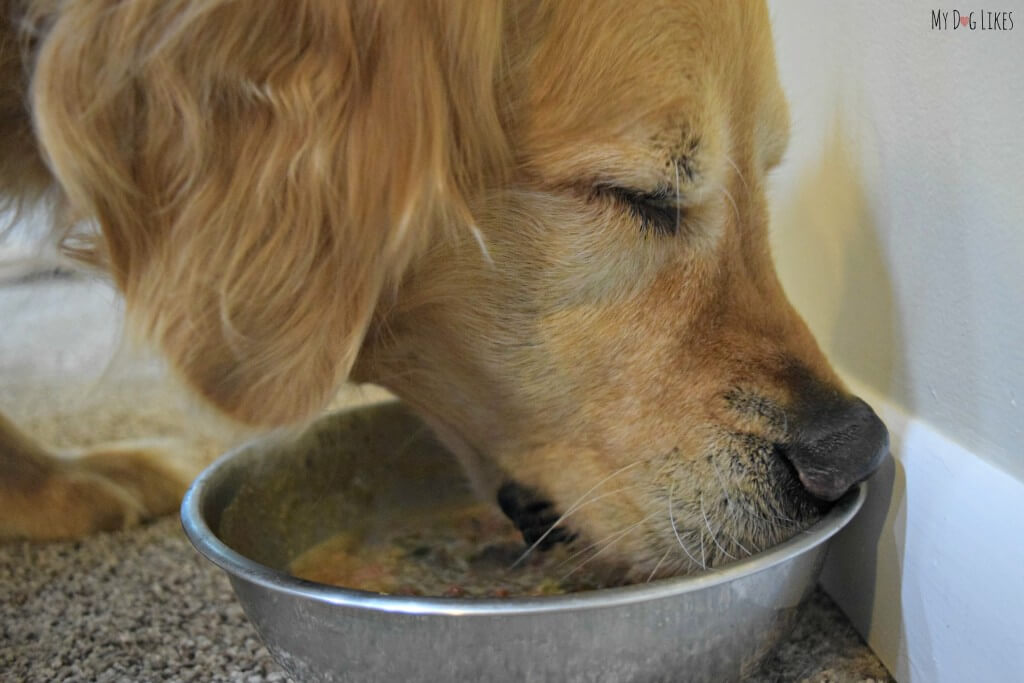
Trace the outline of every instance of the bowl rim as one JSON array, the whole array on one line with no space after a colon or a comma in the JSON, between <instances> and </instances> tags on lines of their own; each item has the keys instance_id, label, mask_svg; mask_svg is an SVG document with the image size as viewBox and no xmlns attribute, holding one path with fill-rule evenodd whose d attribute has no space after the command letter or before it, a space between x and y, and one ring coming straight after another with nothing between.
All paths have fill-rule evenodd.
<instances>
[{"instance_id":1,"label":"bowl rim","mask_svg":"<svg viewBox=\"0 0 1024 683\"><path fill-rule=\"evenodd\" d=\"M863 505L867 495L867 482L862 482L842 496L819 521L791 538L763 551L700 574L665 578L650 582L550 596L487 598L388 595L358 589L333 586L298 578L245 557L220 540L207 523L202 513L202 504L211 487L226 468L235 466L240 458L256 456L260 440L231 449L202 471L187 490L180 507L180 519L185 534L198 552L234 579L240 579L280 593L330 604L379 612L418 615L510 615L592 609L634 604L695 592L759 573L786 562L824 543L846 526Z\"/></svg>"}]
</instances>

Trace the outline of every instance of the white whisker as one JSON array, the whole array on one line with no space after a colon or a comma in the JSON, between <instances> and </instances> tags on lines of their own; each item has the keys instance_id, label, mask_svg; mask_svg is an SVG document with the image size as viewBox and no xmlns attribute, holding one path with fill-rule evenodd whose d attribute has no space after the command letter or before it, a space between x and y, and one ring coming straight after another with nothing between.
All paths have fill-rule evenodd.
<instances>
[{"instance_id":1,"label":"white whisker","mask_svg":"<svg viewBox=\"0 0 1024 683\"><path fill-rule=\"evenodd\" d=\"M683 541L680 534L674 517L673 504L674 488L674 484L670 487L668 503L668 511L671 528L680 547L686 555L689 560L696 566L701 566L704 570L706 567L702 563L698 563L694 557L689 551Z\"/></svg>"},{"instance_id":2,"label":"white whisker","mask_svg":"<svg viewBox=\"0 0 1024 683\"><path fill-rule=\"evenodd\" d=\"M707 567L706 563L706 559L704 541L704 536L703 529L701 529L700 534L701 565L705 571Z\"/></svg>"},{"instance_id":3,"label":"white whisker","mask_svg":"<svg viewBox=\"0 0 1024 683\"><path fill-rule=\"evenodd\" d=\"M469 228L486 262L493 268L495 264L488 249L482 233L476 225L470 225Z\"/></svg>"},{"instance_id":4,"label":"white whisker","mask_svg":"<svg viewBox=\"0 0 1024 683\"><path fill-rule=\"evenodd\" d=\"M727 155L725 155L725 159L732 166L749 196L750 188L743 174L733 160Z\"/></svg>"},{"instance_id":5,"label":"white whisker","mask_svg":"<svg viewBox=\"0 0 1024 683\"><path fill-rule=\"evenodd\" d=\"M736 546L741 550L748 556L754 555L747 547L740 543L737 537L722 526L722 529L729 537L735 546ZM752 541L751 540L751 544L754 545Z\"/></svg>"},{"instance_id":6,"label":"white whisker","mask_svg":"<svg viewBox=\"0 0 1024 683\"><path fill-rule=\"evenodd\" d=\"M703 493L701 493L699 499L700 509L709 533L713 542L724 555L730 559L736 560L736 558L726 551L724 547L720 544L714 531L712 530L709 519L706 512L703 500Z\"/></svg>"},{"instance_id":7,"label":"white whisker","mask_svg":"<svg viewBox=\"0 0 1024 683\"><path fill-rule=\"evenodd\" d=\"M708 460L711 464L714 470L724 496L729 505L734 509L738 508L741 512L745 512L742 506L738 506L732 499L729 494L723 477L718 467L713 458L709 457ZM735 544L749 555L753 554L744 546L743 546L733 534L729 534ZM751 538L750 542L757 549L757 553L761 551Z\"/></svg>"},{"instance_id":8,"label":"white whisker","mask_svg":"<svg viewBox=\"0 0 1024 683\"><path fill-rule=\"evenodd\" d=\"M724 479L716 463L712 458L711 463L727 500L749 516L759 521L769 525L773 525L782 522L781 526L803 531L799 523L791 519L775 513L771 513L775 520L770 519L759 514L742 501L733 500L728 494L724 483ZM762 551L759 547L758 552Z\"/></svg>"},{"instance_id":9,"label":"white whisker","mask_svg":"<svg viewBox=\"0 0 1024 683\"><path fill-rule=\"evenodd\" d=\"M726 503L728 503L730 508L735 509L738 507L729 495L729 491L725 484L725 480L722 476L722 472L718 469L718 465L713 458L708 458L708 461L715 470L715 476L718 480L718 484L722 489L722 494L725 498ZM753 555L753 553L740 543L738 539L723 525L721 529L728 533L729 537L736 546L745 553L749 555ZM757 548L757 546L752 539L750 544ZM739 512L743 512L743 508L739 508ZM758 548L759 554L762 550Z\"/></svg>"},{"instance_id":10,"label":"white whisker","mask_svg":"<svg viewBox=\"0 0 1024 683\"><path fill-rule=\"evenodd\" d=\"M608 550L629 532L647 522L650 518L654 516L653 513L644 518L628 526L624 529L602 540L601 542L606 542L603 547L582 562L577 565L562 577L559 581L565 581L568 577L599 556ZM555 567L556 569L562 566L586 550L586 549L575 554ZM591 545L588 549L594 547L596 543Z\"/></svg>"},{"instance_id":11,"label":"white whisker","mask_svg":"<svg viewBox=\"0 0 1024 683\"><path fill-rule=\"evenodd\" d=\"M511 566L512 569L517 566L553 531L555 527L566 519L571 514L578 510L588 496L601 486L613 478L634 467L649 461L649 459L645 459L632 462L601 479L583 494L573 503L566 510L551 526L548 530L537 539Z\"/></svg>"},{"instance_id":12,"label":"white whisker","mask_svg":"<svg viewBox=\"0 0 1024 683\"><path fill-rule=\"evenodd\" d=\"M718 185L717 189L725 195L728 199L733 208L734 212L737 222L740 222L740 213L737 205L734 199L727 189L723 185Z\"/></svg>"},{"instance_id":13,"label":"white whisker","mask_svg":"<svg viewBox=\"0 0 1024 683\"><path fill-rule=\"evenodd\" d=\"M590 544L584 548L575 552L556 566L555 569L565 565L590 550L602 544L616 540L617 538L650 519L650 514L649 516L632 524L621 530L608 535Z\"/></svg>"},{"instance_id":14,"label":"white whisker","mask_svg":"<svg viewBox=\"0 0 1024 683\"><path fill-rule=\"evenodd\" d=\"M573 514L586 507L603 499L625 491L637 488L640 484L634 484L603 493L591 499L576 505L568 512L562 515L532 544L525 550L508 569L513 569L523 562L555 528Z\"/></svg>"},{"instance_id":15,"label":"white whisker","mask_svg":"<svg viewBox=\"0 0 1024 683\"><path fill-rule=\"evenodd\" d=\"M672 548L669 548L657 563L651 572L647 579L645 583L650 583L653 579L661 565L668 557L672 550Z\"/></svg>"}]
</instances>

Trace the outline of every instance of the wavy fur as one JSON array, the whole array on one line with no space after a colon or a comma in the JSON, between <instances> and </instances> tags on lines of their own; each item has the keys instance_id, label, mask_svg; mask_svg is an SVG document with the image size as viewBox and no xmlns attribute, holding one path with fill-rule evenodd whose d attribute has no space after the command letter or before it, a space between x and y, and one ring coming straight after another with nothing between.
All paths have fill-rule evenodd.
<instances>
[{"instance_id":1,"label":"wavy fur","mask_svg":"<svg viewBox=\"0 0 1024 683\"><path fill-rule=\"evenodd\" d=\"M500 168L505 151L493 90L500 53L501 10L498 2L440 0L410 3L291 0L253 4L244 0L79 0L30 3L24 24L38 33L31 98L41 148L75 215L97 221L103 237L86 248L70 244L80 257L104 263L125 296L130 319L146 337L155 341L190 385L219 409L246 423L276 425L305 420L320 411L349 373L382 290L395 287L409 263L441 228L472 223L464 197Z\"/></svg>"}]
</instances>

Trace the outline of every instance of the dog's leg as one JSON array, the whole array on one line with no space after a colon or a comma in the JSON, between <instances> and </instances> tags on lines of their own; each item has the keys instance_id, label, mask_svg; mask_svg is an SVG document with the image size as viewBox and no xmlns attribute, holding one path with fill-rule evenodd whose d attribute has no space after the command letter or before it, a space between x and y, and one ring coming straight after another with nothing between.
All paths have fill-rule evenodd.
<instances>
[{"instance_id":1,"label":"dog's leg","mask_svg":"<svg viewBox=\"0 0 1024 683\"><path fill-rule=\"evenodd\" d=\"M97 531L119 529L175 511L189 482L198 474L200 463L182 465L168 457L169 442L140 442L93 448L77 457L65 458L52 453L23 434L4 416L0 414L0 540L18 538L45 540L77 538Z\"/></svg>"}]
</instances>

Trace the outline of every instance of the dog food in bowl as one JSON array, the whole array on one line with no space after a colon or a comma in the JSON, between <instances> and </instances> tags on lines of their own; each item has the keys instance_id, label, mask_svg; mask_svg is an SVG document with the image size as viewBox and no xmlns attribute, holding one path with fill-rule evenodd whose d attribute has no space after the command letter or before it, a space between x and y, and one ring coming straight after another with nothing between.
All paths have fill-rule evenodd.
<instances>
[{"instance_id":1,"label":"dog food in bowl","mask_svg":"<svg viewBox=\"0 0 1024 683\"><path fill-rule=\"evenodd\" d=\"M491 505L470 503L409 517L376 522L374 528L350 529L333 536L303 553L290 564L289 571L296 577L331 585L394 595L462 597L514 597L555 595L615 585L586 559L594 552L560 545L544 550L536 549L530 552L515 527Z\"/></svg>"}]
</instances>

